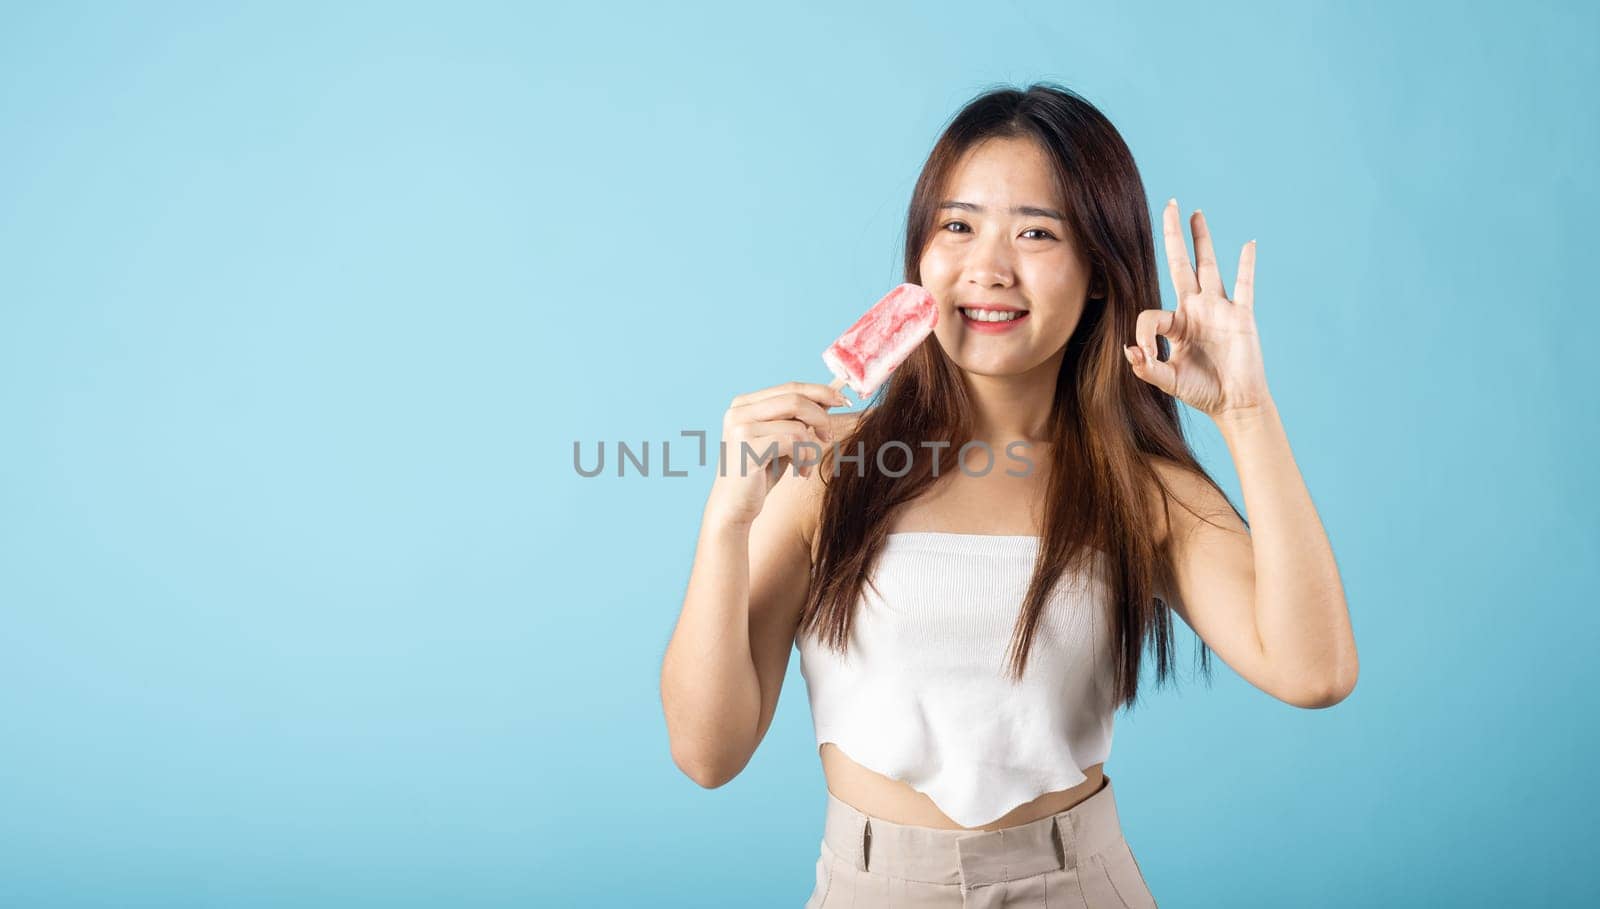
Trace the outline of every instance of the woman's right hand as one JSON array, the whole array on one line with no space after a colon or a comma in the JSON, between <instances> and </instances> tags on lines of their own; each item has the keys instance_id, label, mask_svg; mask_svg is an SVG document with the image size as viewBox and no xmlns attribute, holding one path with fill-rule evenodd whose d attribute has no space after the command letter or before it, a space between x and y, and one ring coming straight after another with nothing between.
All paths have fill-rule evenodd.
<instances>
[{"instance_id":1,"label":"woman's right hand","mask_svg":"<svg viewBox=\"0 0 1600 909\"><path fill-rule=\"evenodd\" d=\"M824 384L793 381L736 396L724 414L718 471L711 493L711 508L722 520L749 525L759 513L769 491L797 459L802 462L797 468L802 475L810 476L821 450L832 442L826 407L849 405L841 393ZM761 457L771 449L771 455L764 463ZM743 445L749 445L751 454L744 454Z\"/></svg>"}]
</instances>

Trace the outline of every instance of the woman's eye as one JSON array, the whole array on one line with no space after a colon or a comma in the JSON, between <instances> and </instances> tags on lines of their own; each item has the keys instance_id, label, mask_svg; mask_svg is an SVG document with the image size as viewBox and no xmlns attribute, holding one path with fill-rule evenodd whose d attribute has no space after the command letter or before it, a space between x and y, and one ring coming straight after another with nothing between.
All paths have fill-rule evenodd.
<instances>
[{"instance_id":1,"label":"woman's eye","mask_svg":"<svg viewBox=\"0 0 1600 909\"><path fill-rule=\"evenodd\" d=\"M964 222L958 221L950 221L941 225L941 230L959 233L971 230ZM1030 234L1038 234L1043 235L1032 239L1054 239L1053 235L1041 228L1033 228L1023 232L1023 236ZM952 230L952 228L961 228L961 230Z\"/></svg>"}]
</instances>

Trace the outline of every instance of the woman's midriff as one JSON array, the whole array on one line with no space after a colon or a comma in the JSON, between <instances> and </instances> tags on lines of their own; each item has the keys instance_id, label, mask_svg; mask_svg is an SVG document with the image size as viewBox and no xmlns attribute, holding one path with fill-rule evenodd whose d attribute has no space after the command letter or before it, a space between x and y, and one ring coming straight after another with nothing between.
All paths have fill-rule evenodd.
<instances>
[{"instance_id":1,"label":"woman's midriff","mask_svg":"<svg viewBox=\"0 0 1600 909\"><path fill-rule=\"evenodd\" d=\"M947 817L927 795L902 782L868 769L852 760L834 742L824 742L818 747L828 790L837 798L867 815L898 824L946 829L994 830L1020 825L1064 811L1099 791L1104 781L1102 762L1084 769L1085 781L1071 788L1047 793L1014 809L991 823L968 829Z\"/></svg>"}]
</instances>

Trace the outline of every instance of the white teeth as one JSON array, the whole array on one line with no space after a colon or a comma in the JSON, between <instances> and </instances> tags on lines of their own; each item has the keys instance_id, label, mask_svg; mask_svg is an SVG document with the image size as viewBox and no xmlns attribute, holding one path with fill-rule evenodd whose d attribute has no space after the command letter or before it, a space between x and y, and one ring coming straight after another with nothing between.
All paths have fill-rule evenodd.
<instances>
[{"instance_id":1,"label":"white teeth","mask_svg":"<svg viewBox=\"0 0 1600 909\"><path fill-rule=\"evenodd\" d=\"M1024 313L1018 311L1004 312L989 310L974 310L961 308L961 312L968 317L976 321L995 322L1013 321Z\"/></svg>"}]
</instances>

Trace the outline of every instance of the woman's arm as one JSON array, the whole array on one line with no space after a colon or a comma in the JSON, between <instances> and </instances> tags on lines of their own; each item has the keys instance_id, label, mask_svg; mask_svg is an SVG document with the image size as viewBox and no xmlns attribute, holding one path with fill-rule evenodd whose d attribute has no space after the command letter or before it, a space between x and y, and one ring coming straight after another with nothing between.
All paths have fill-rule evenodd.
<instances>
[{"instance_id":1,"label":"woman's arm","mask_svg":"<svg viewBox=\"0 0 1600 909\"><path fill-rule=\"evenodd\" d=\"M811 552L807 536L818 501L821 477L814 469L801 476L787 466L769 492L760 492L758 514L715 489L704 509L690 577L679 617L663 658L660 680L662 704L674 763L699 784L710 789L732 780L750 760L773 719L809 582ZM787 409L800 411L808 422L827 427L829 417L816 405L793 400ZM737 437L728 446L730 475L740 468ZM780 410L786 405L768 398Z\"/></svg>"},{"instance_id":2,"label":"woman's arm","mask_svg":"<svg viewBox=\"0 0 1600 909\"><path fill-rule=\"evenodd\" d=\"M1251 525L1244 527L1223 496L1203 478L1173 466L1160 468L1163 478L1178 497L1208 520L1203 521L1178 504L1171 509L1172 524L1166 540L1177 588L1168 599L1176 612L1231 667L1258 688L1292 705L1308 708L1328 707L1346 698L1356 685L1359 663L1347 604L1331 545L1294 459L1276 408L1268 401L1260 411L1229 414L1217 423L1232 453Z\"/></svg>"},{"instance_id":3,"label":"woman's arm","mask_svg":"<svg viewBox=\"0 0 1600 909\"><path fill-rule=\"evenodd\" d=\"M1218 424L1236 465L1252 533L1255 582L1254 617L1265 658L1282 678L1297 686L1310 706L1330 706L1346 698L1355 686L1359 668L1355 640L1340 575L1328 537L1294 458L1277 410L1270 400L1258 412L1228 414Z\"/></svg>"},{"instance_id":4,"label":"woman's arm","mask_svg":"<svg viewBox=\"0 0 1600 909\"><path fill-rule=\"evenodd\" d=\"M723 768L739 760L757 712L761 693L748 635L748 570L750 526L725 520L708 510L703 514L691 574L678 619L663 658L660 678L661 698L673 760L681 770L705 788L720 786L728 776Z\"/></svg>"},{"instance_id":5,"label":"woman's arm","mask_svg":"<svg viewBox=\"0 0 1600 909\"><path fill-rule=\"evenodd\" d=\"M1174 608L1215 652L1252 684L1298 707L1326 707L1347 697L1357 681L1358 661L1345 597L1329 541L1297 467L1267 383L1254 314L1256 243L1251 241L1242 248L1233 297L1225 296L1208 227L1199 209L1190 218L1198 267L1191 267L1179 225L1177 202L1170 199L1163 213L1163 232L1178 305L1175 310L1147 309L1137 317L1136 343L1124 351L1136 376L1214 418L1230 449L1241 481L1250 528L1246 530L1222 495L1203 478L1157 465L1169 487L1180 500L1218 523L1202 522L1182 506L1172 509L1173 527L1164 529L1176 584ZM1165 362L1156 357L1156 336L1167 337L1172 352Z\"/></svg>"}]
</instances>

